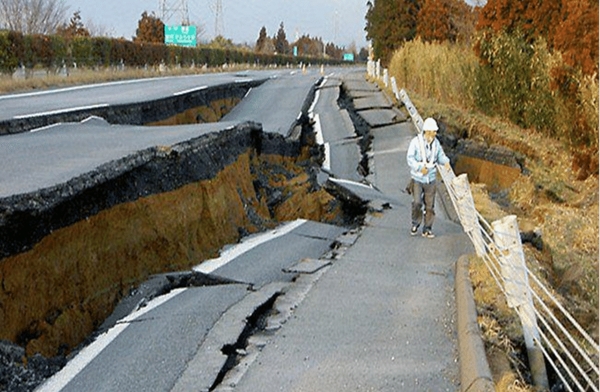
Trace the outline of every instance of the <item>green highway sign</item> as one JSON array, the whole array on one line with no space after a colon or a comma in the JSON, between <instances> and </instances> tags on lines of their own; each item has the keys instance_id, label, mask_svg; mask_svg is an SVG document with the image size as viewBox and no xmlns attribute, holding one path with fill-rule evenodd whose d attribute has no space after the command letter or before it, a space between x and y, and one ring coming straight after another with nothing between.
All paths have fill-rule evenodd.
<instances>
[{"instance_id":1,"label":"green highway sign","mask_svg":"<svg viewBox=\"0 0 600 392\"><path fill-rule=\"evenodd\" d=\"M195 47L197 42L196 41L196 26L169 26L165 25L164 28L165 44L169 44L181 46Z\"/></svg>"}]
</instances>

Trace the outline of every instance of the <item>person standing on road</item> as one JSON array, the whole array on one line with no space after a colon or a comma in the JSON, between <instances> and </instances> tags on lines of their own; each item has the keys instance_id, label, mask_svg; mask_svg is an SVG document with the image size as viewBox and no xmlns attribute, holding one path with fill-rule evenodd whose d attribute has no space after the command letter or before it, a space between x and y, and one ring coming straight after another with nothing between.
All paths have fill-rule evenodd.
<instances>
[{"instance_id":1,"label":"person standing on road","mask_svg":"<svg viewBox=\"0 0 600 392\"><path fill-rule=\"evenodd\" d=\"M417 234L419 227L423 222L423 229L422 233L423 237L434 238L432 228L435 216L434 207L436 192L436 186L437 164L444 165L448 170L450 160L445 154L439 141L436 137L438 126L436 121L432 118L428 118L424 121L423 128L423 133L418 135L411 140L407 153L407 163L410 168L411 182L407 190L413 196L411 217L412 223L410 231L413 236Z\"/></svg>"}]
</instances>

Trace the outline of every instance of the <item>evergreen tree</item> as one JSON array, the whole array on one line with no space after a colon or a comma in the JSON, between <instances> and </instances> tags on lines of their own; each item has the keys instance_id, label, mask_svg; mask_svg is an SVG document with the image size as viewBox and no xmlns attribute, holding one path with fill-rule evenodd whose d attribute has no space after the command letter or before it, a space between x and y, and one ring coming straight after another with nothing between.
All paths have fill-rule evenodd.
<instances>
[{"instance_id":1,"label":"evergreen tree","mask_svg":"<svg viewBox=\"0 0 600 392\"><path fill-rule=\"evenodd\" d=\"M81 20L80 11L76 11L73 15L70 20L69 25L64 25L57 29L57 34L69 39L76 37L89 37L90 33L87 28L86 29Z\"/></svg>"},{"instance_id":2,"label":"evergreen tree","mask_svg":"<svg viewBox=\"0 0 600 392\"><path fill-rule=\"evenodd\" d=\"M403 42L411 40L416 36L417 22L417 17L420 7L420 2L417 0L369 0L367 3L368 9L365 17L367 22L365 29L367 33L367 38L372 40L374 53L375 57L380 59L387 65L395 49L401 46Z\"/></svg>"},{"instance_id":3,"label":"evergreen tree","mask_svg":"<svg viewBox=\"0 0 600 392\"><path fill-rule=\"evenodd\" d=\"M134 37L134 42L160 43L164 43L164 23L153 13L149 15L146 11L144 11L138 23L138 27L136 30L136 37Z\"/></svg>"},{"instance_id":4,"label":"evergreen tree","mask_svg":"<svg viewBox=\"0 0 600 392\"><path fill-rule=\"evenodd\" d=\"M286 35L283 22L281 22L279 29L274 39L274 41L275 49L278 54L282 54L284 55L289 53L289 43L286 37Z\"/></svg>"},{"instance_id":5,"label":"evergreen tree","mask_svg":"<svg viewBox=\"0 0 600 392\"><path fill-rule=\"evenodd\" d=\"M267 31L265 26L263 26L259 32L259 36L256 42L255 49L256 53L263 53L265 50L267 46L268 37L267 35Z\"/></svg>"}]
</instances>

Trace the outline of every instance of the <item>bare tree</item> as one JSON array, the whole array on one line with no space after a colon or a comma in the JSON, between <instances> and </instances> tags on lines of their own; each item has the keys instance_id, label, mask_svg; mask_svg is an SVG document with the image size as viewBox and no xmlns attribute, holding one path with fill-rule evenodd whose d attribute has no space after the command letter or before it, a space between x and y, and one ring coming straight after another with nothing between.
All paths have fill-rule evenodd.
<instances>
[{"instance_id":1,"label":"bare tree","mask_svg":"<svg viewBox=\"0 0 600 392\"><path fill-rule=\"evenodd\" d=\"M57 28L66 23L68 7L64 4L64 0L2 0L0 3L0 26L7 29L20 32L24 34L51 34L56 32Z\"/></svg>"}]
</instances>

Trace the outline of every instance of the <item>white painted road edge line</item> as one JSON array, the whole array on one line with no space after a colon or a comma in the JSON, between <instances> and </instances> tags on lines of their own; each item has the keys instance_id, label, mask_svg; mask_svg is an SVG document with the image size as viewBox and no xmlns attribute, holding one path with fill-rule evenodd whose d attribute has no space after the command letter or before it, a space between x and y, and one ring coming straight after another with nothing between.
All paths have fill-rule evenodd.
<instances>
[{"instance_id":1,"label":"white painted road edge line","mask_svg":"<svg viewBox=\"0 0 600 392\"><path fill-rule=\"evenodd\" d=\"M203 86L197 87L181 91L173 93L173 96L178 96L183 95L194 92L204 90L208 88L209 87L205 85Z\"/></svg>"},{"instance_id":2,"label":"white painted road edge line","mask_svg":"<svg viewBox=\"0 0 600 392\"><path fill-rule=\"evenodd\" d=\"M36 128L29 131L29 133L33 133L43 131L48 130L55 127L62 125L62 123L57 123L49 125L48 125L44 127Z\"/></svg>"},{"instance_id":3,"label":"white painted road edge line","mask_svg":"<svg viewBox=\"0 0 600 392\"><path fill-rule=\"evenodd\" d=\"M324 144L324 139L320 122L320 118L319 114L315 114L313 117L314 124L313 129L314 127L315 136L315 140L317 144L322 145Z\"/></svg>"},{"instance_id":4,"label":"white painted road edge line","mask_svg":"<svg viewBox=\"0 0 600 392\"><path fill-rule=\"evenodd\" d=\"M101 335L93 342L82 350L78 355L68 362L66 366L36 389L36 392L57 392L61 390L70 382L95 358L135 320L187 290L187 288L179 288L159 297L155 298L144 307L137 310L120 320L110 329ZM209 273L233 260L248 251L264 243L289 233L308 221L302 219L286 223L271 231L250 237L222 253L220 258L208 260L192 269L204 273Z\"/></svg>"},{"instance_id":5,"label":"white painted road edge line","mask_svg":"<svg viewBox=\"0 0 600 392\"><path fill-rule=\"evenodd\" d=\"M309 116L313 114L315 108L319 100L320 96L320 90L317 90L315 93L315 97L308 111L308 114Z\"/></svg>"},{"instance_id":6,"label":"white painted road edge line","mask_svg":"<svg viewBox=\"0 0 600 392\"><path fill-rule=\"evenodd\" d=\"M324 160L322 166L323 169L327 170L331 170L331 162L330 157L331 153L330 144L325 142L324 143L324 139L319 114L313 114L315 138L317 144L324 146Z\"/></svg>"},{"instance_id":7,"label":"white painted road edge line","mask_svg":"<svg viewBox=\"0 0 600 392\"><path fill-rule=\"evenodd\" d=\"M57 89L39 91L24 93L20 93L0 96L0 100L12 99L17 98L23 98L37 96L47 95L72 91L118 85L123 85L144 82L151 81L159 79L170 79L175 77L168 76L170 77L150 78L136 79L117 81L83 85L77 86L68 87Z\"/></svg>"},{"instance_id":8,"label":"white painted road edge line","mask_svg":"<svg viewBox=\"0 0 600 392\"><path fill-rule=\"evenodd\" d=\"M363 187L369 189L376 189L370 184L365 184L358 182L349 180L333 178L328 178L333 182L346 184L350 184Z\"/></svg>"},{"instance_id":9,"label":"white painted road edge line","mask_svg":"<svg viewBox=\"0 0 600 392\"><path fill-rule=\"evenodd\" d=\"M45 112L41 112L23 115L14 116L13 119L23 119L25 118L42 116L57 114L66 113L82 110L87 110L108 107L109 105L105 103L100 104L85 106L54 110Z\"/></svg>"},{"instance_id":10,"label":"white painted road edge line","mask_svg":"<svg viewBox=\"0 0 600 392\"><path fill-rule=\"evenodd\" d=\"M307 222L305 219L299 219L298 220L287 223L273 230L255 236L249 237L239 244L232 247L222 252L221 256L217 258L204 261L202 264L192 267L194 271L208 274L230 262L232 260L260 245L283 235L287 234Z\"/></svg>"},{"instance_id":11,"label":"white painted road edge line","mask_svg":"<svg viewBox=\"0 0 600 392\"><path fill-rule=\"evenodd\" d=\"M115 339L129 326L131 322L187 290L182 288L173 290L167 294L156 298L151 301L144 307L134 312L117 322L115 326L99 336L95 341L86 347L76 356L68 362L66 366L35 390L37 392L57 392L61 390L70 382L95 358Z\"/></svg>"}]
</instances>

